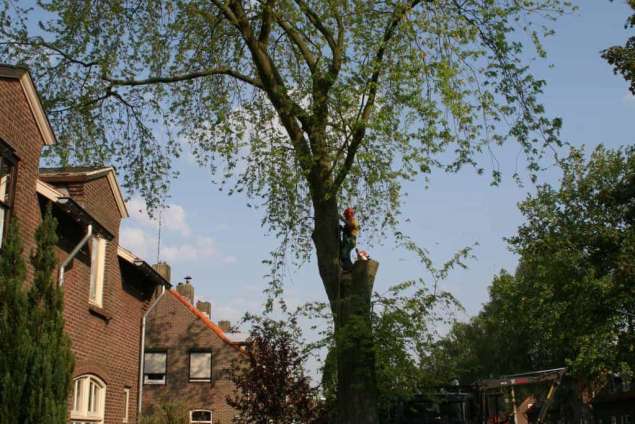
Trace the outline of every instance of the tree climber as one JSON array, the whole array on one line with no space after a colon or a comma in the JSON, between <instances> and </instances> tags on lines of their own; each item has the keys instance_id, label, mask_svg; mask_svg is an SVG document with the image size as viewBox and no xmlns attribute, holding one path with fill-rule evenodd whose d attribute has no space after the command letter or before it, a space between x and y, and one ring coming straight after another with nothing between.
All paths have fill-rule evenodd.
<instances>
[{"instance_id":1,"label":"tree climber","mask_svg":"<svg viewBox=\"0 0 635 424\"><path fill-rule=\"evenodd\" d=\"M340 246L340 254L342 269L347 270L352 269L353 264L351 260L351 252L356 246L357 237L359 233L359 226L354 215L354 209L350 207L344 210L343 217L339 217L345 225L340 226L341 233Z\"/></svg>"}]
</instances>

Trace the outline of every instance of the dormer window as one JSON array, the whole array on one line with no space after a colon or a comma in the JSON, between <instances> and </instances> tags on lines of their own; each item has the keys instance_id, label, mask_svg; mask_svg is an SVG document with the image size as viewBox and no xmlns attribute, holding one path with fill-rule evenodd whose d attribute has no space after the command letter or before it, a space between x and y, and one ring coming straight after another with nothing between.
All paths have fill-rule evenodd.
<instances>
[{"instance_id":1,"label":"dormer window","mask_svg":"<svg viewBox=\"0 0 635 424\"><path fill-rule=\"evenodd\" d=\"M12 205L13 199L13 193L16 163L17 159L10 149L10 148L0 141L0 248L2 247L6 230L6 226Z\"/></svg>"},{"instance_id":2,"label":"dormer window","mask_svg":"<svg viewBox=\"0 0 635 424\"><path fill-rule=\"evenodd\" d=\"M89 296L89 302L98 307L103 307L103 291L105 268L106 244L107 243L105 239L98 236L92 238L90 247L91 261L90 287Z\"/></svg>"}]
</instances>

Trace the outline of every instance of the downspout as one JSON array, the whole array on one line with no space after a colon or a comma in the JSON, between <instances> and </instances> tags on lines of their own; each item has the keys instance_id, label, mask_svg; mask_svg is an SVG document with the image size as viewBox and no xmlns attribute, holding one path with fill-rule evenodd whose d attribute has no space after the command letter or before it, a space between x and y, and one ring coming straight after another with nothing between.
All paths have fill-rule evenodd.
<instances>
[{"instance_id":1,"label":"downspout","mask_svg":"<svg viewBox=\"0 0 635 424\"><path fill-rule=\"evenodd\" d=\"M64 276L65 268L70 262L77 254L81 248L85 245L92 235L93 233L93 226L89 224L85 235L82 239L73 249L70 253L68 257L64 260L60 267L59 274L59 285L63 287L64 281Z\"/></svg>"},{"instance_id":2,"label":"downspout","mask_svg":"<svg viewBox=\"0 0 635 424\"><path fill-rule=\"evenodd\" d=\"M146 319L148 314L153 310L160 300L165 293L165 285L161 285L161 292L154 302L143 315L141 327L141 339L139 376L138 404L138 415L137 420L140 420L142 415L143 393L143 372L144 362L145 340Z\"/></svg>"}]
</instances>

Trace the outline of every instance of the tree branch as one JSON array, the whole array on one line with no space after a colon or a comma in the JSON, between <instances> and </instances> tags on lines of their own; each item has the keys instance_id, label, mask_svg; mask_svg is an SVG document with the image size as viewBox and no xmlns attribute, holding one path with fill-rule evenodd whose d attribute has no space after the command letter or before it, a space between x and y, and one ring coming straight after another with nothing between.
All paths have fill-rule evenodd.
<instances>
[{"instance_id":1,"label":"tree branch","mask_svg":"<svg viewBox=\"0 0 635 424\"><path fill-rule=\"evenodd\" d=\"M317 69L317 60L305 41L302 34L280 16L276 14L275 18L276 21L285 32L288 36L291 41L297 46L301 53L310 70L314 74Z\"/></svg>"},{"instance_id":2,"label":"tree branch","mask_svg":"<svg viewBox=\"0 0 635 424\"><path fill-rule=\"evenodd\" d=\"M261 43L255 38L248 18L245 13L240 0L229 0L230 11L236 18L236 26L243 37L250 51L264 90L270 100L289 136L297 158L306 173L312 166L312 156L302 128L308 129L309 120L305 111L295 102L290 98L283 79L273 61Z\"/></svg>"},{"instance_id":3,"label":"tree branch","mask_svg":"<svg viewBox=\"0 0 635 424\"><path fill-rule=\"evenodd\" d=\"M392 13L391 18L384 31L382 41L375 54L371 64L373 71L367 83L368 96L359 118L355 124L351 142L348 148L345 160L334 181L333 189L337 190L341 185L348 174L353 164L355 156L364 138L366 132L368 120L373 109L379 85L379 78L382 72L382 67L386 50L390 41L393 37L398 26L407 13L419 4L425 0L410 0L405 4L397 5Z\"/></svg>"},{"instance_id":4,"label":"tree branch","mask_svg":"<svg viewBox=\"0 0 635 424\"><path fill-rule=\"evenodd\" d=\"M345 30L343 20L341 15L335 7L333 12L335 16L336 21L338 30L337 37L336 49L332 52L333 56L330 69L329 71L331 79L334 81L337 77L341 68L342 63L345 49L344 42Z\"/></svg>"},{"instance_id":5,"label":"tree branch","mask_svg":"<svg viewBox=\"0 0 635 424\"><path fill-rule=\"evenodd\" d=\"M22 45L31 46L35 48L39 47L43 47L47 49L51 50L58 54L66 60L71 63L79 65L83 67L88 68L98 65L98 62L95 61L87 62L77 59L73 57L59 48L45 41L40 37L36 37L28 41L12 41L0 43L4 45Z\"/></svg>"},{"instance_id":6,"label":"tree branch","mask_svg":"<svg viewBox=\"0 0 635 424\"><path fill-rule=\"evenodd\" d=\"M307 3L303 0L294 0L308 19L325 38L330 48L333 53L337 50L337 44L333 35L331 31L325 26L320 17L314 10L309 7Z\"/></svg>"},{"instance_id":7,"label":"tree branch","mask_svg":"<svg viewBox=\"0 0 635 424\"><path fill-rule=\"evenodd\" d=\"M118 79L110 77L106 75L101 76L101 79L115 86L137 86L157 84L168 84L191 80L216 75L227 75L256 87L256 88L263 89L263 85L259 79L247 76L229 68L219 67L220 68L215 68L183 74L164 77L152 77L140 80L130 79Z\"/></svg>"},{"instance_id":8,"label":"tree branch","mask_svg":"<svg viewBox=\"0 0 635 424\"><path fill-rule=\"evenodd\" d=\"M261 30L260 28L259 40L262 44L266 45L268 41L271 32L273 20L273 5L275 0L268 0L263 4Z\"/></svg>"},{"instance_id":9,"label":"tree branch","mask_svg":"<svg viewBox=\"0 0 635 424\"><path fill-rule=\"evenodd\" d=\"M49 110L48 113L50 114L54 114L66 112L75 109L79 109L87 107L100 102L110 97L115 96L115 92L112 90L112 86L106 87L106 92L102 95L98 97L94 98L82 103L69 106L64 108L58 109Z\"/></svg>"}]
</instances>

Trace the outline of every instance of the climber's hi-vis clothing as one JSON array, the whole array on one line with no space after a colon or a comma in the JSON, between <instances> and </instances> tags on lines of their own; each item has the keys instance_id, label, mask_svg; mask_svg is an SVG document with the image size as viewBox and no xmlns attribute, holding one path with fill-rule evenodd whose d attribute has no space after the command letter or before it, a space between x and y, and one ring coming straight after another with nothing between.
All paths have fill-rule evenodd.
<instances>
[{"instance_id":1,"label":"climber's hi-vis clothing","mask_svg":"<svg viewBox=\"0 0 635 424\"><path fill-rule=\"evenodd\" d=\"M342 232L341 243L341 248L340 255L343 269L351 269L353 264L350 257L351 252L356 246L356 240L360 230L359 226L356 219L353 217L350 219L344 219L344 226L341 227Z\"/></svg>"}]
</instances>

